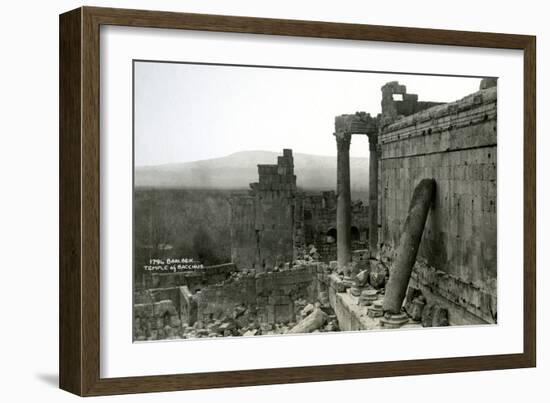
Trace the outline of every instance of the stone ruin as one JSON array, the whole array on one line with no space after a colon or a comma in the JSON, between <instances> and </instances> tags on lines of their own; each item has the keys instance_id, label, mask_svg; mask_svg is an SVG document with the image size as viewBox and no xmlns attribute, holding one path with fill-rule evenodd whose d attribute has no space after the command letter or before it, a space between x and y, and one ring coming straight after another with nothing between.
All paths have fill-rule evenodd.
<instances>
[{"instance_id":1,"label":"stone ruin","mask_svg":"<svg viewBox=\"0 0 550 403\"><path fill-rule=\"evenodd\" d=\"M278 157L277 164L270 165L264 164L258 166L259 182L251 183L249 194L234 196L231 200L231 249L232 261L240 268L254 269L259 272L270 271L274 268L281 268L286 263L312 256L317 260L328 262L336 258L338 234L337 223L337 197L335 191L327 191L320 193L303 192L297 188L292 150L285 149L282 156ZM350 221L349 236L353 235L352 244L356 250L365 248L368 235L368 208L360 201L350 202Z\"/></svg>"},{"instance_id":2,"label":"stone ruin","mask_svg":"<svg viewBox=\"0 0 550 403\"><path fill-rule=\"evenodd\" d=\"M483 79L479 91L451 103L420 102L416 94L408 94L404 85L392 81L382 87L382 113L374 117L364 112L335 117L335 135L337 147L337 191L308 195L297 188L292 151L285 149L275 165L258 165L259 181L251 184L249 195L234 197L231 202L232 263L181 273L149 274L146 289L134 294L134 340L280 334L473 324L493 324L497 322L496 261L496 148L497 91L495 79ZM367 135L369 140L369 206L351 202L349 166L349 151L353 135Z\"/></svg>"}]
</instances>

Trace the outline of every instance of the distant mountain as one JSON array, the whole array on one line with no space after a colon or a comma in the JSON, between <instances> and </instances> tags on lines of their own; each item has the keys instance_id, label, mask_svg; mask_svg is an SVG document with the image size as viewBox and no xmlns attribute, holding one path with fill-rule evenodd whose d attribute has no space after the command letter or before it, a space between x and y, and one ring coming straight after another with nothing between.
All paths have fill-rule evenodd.
<instances>
[{"instance_id":1,"label":"distant mountain","mask_svg":"<svg viewBox=\"0 0 550 403\"><path fill-rule=\"evenodd\" d=\"M213 189L247 189L250 183L258 181L257 164L276 164L277 158L283 152L255 151L242 151L224 157L183 163L136 167L135 172L135 186L140 187L163 187ZM297 177L297 186L305 190L334 190L336 186L336 157L294 153L295 173ZM364 192L368 190L368 158L350 158L350 165L353 192Z\"/></svg>"}]
</instances>

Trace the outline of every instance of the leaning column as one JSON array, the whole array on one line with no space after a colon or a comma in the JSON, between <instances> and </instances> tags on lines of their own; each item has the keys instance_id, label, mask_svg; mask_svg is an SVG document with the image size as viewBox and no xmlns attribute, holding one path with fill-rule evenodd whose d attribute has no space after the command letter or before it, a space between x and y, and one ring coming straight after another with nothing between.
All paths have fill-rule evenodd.
<instances>
[{"instance_id":1,"label":"leaning column","mask_svg":"<svg viewBox=\"0 0 550 403\"><path fill-rule=\"evenodd\" d=\"M351 202L350 179L350 161L349 152L351 140L351 134L340 132L335 133L337 145L337 214L336 218L337 224L337 259L339 267L343 270L351 261Z\"/></svg>"},{"instance_id":2,"label":"leaning column","mask_svg":"<svg viewBox=\"0 0 550 403\"><path fill-rule=\"evenodd\" d=\"M404 300L419 247L429 211L432 205L436 186L434 179L422 179L415 189L411 200L407 217L405 221L396 254L396 257L391 270L383 302L383 310L392 314L399 314Z\"/></svg>"},{"instance_id":3,"label":"leaning column","mask_svg":"<svg viewBox=\"0 0 550 403\"><path fill-rule=\"evenodd\" d=\"M369 249L371 257L375 257L378 251L378 152L377 154L378 137L377 133L368 134L369 144L369 223Z\"/></svg>"}]
</instances>

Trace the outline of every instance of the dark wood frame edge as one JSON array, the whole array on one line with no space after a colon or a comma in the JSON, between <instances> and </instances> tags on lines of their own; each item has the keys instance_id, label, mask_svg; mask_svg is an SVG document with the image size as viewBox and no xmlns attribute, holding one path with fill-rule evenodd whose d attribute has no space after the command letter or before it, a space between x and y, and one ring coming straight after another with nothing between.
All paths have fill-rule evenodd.
<instances>
[{"instance_id":1,"label":"dark wood frame edge","mask_svg":"<svg viewBox=\"0 0 550 403\"><path fill-rule=\"evenodd\" d=\"M60 251L59 298L60 340L59 344L60 388L82 396L162 391L367 378L532 367L536 365L536 62L536 40L534 36L319 22L210 15L87 7L82 7L60 15L60 121ZM524 350L522 354L514 354L333 365L120 378L100 378L99 343L99 60L99 27L104 24L133 26L330 38L496 48L520 49L524 51Z\"/></svg>"}]
</instances>

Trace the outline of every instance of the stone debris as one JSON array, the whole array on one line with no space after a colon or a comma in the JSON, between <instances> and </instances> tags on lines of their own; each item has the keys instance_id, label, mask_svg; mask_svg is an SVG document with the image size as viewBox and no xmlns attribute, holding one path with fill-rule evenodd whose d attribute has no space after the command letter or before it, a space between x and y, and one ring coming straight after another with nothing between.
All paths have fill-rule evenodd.
<instances>
[{"instance_id":1,"label":"stone debris","mask_svg":"<svg viewBox=\"0 0 550 403\"><path fill-rule=\"evenodd\" d=\"M436 327L449 326L448 315L448 310L439 306L436 306L433 313L432 326L432 327Z\"/></svg>"},{"instance_id":2,"label":"stone debris","mask_svg":"<svg viewBox=\"0 0 550 403\"><path fill-rule=\"evenodd\" d=\"M378 300L373 302L372 307L371 305L368 309L367 315L372 318L376 318L381 317L385 314L383 312L382 301Z\"/></svg>"},{"instance_id":3,"label":"stone debris","mask_svg":"<svg viewBox=\"0 0 550 403\"><path fill-rule=\"evenodd\" d=\"M370 266L369 269L366 269L359 272L355 277L355 281L356 285L360 287L364 287L368 284L370 272Z\"/></svg>"},{"instance_id":4,"label":"stone debris","mask_svg":"<svg viewBox=\"0 0 550 403\"><path fill-rule=\"evenodd\" d=\"M290 329L288 333L310 333L318 329L327 323L328 315L324 312L318 307L314 307L316 308L306 317L291 329Z\"/></svg>"},{"instance_id":5,"label":"stone debris","mask_svg":"<svg viewBox=\"0 0 550 403\"><path fill-rule=\"evenodd\" d=\"M362 291L358 304L361 306L368 306L372 305L374 301L376 301L378 297L378 291L374 289L371 289Z\"/></svg>"},{"instance_id":6,"label":"stone debris","mask_svg":"<svg viewBox=\"0 0 550 403\"><path fill-rule=\"evenodd\" d=\"M306 317L314 311L315 307L313 304L307 304L300 313L301 317L304 318Z\"/></svg>"},{"instance_id":7,"label":"stone debris","mask_svg":"<svg viewBox=\"0 0 550 403\"><path fill-rule=\"evenodd\" d=\"M381 261L376 261L376 260L371 263L371 269L369 275L369 282L371 286L377 289L384 288L387 279L389 275L389 271L386 265Z\"/></svg>"},{"instance_id":8,"label":"stone debris","mask_svg":"<svg viewBox=\"0 0 550 403\"><path fill-rule=\"evenodd\" d=\"M424 298L425 297L421 296L414 299L413 300L409 308L409 311L407 311L412 320L417 321L417 322L421 320L423 311L426 303Z\"/></svg>"},{"instance_id":9,"label":"stone debris","mask_svg":"<svg viewBox=\"0 0 550 403\"><path fill-rule=\"evenodd\" d=\"M328 291L320 291L319 294L319 301L321 305L321 307L327 308L330 307L330 302L329 295Z\"/></svg>"},{"instance_id":10,"label":"stone debris","mask_svg":"<svg viewBox=\"0 0 550 403\"><path fill-rule=\"evenodd\" d=\"M337 272L339 267L337 261L330 261L329 264L329 268L331 272Z\"/></svg>"},{"instance_id":11,"label":"stone debris","mask_svg":"<svg viewBox=\"0 0 550 403\"><path fill-rule=\"evenodd\" d=\"M421 321L423 327L434 327L449 326L448 314L448 310L436 304L425 306L422 314Z\"/></svg>"}]
</instances>

